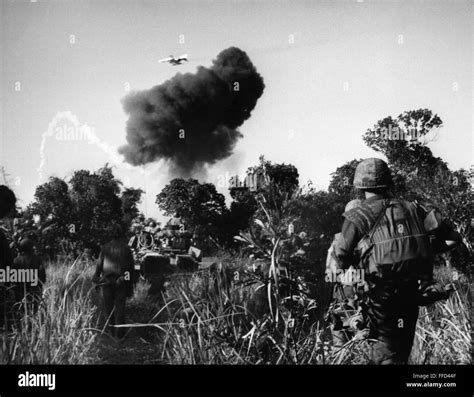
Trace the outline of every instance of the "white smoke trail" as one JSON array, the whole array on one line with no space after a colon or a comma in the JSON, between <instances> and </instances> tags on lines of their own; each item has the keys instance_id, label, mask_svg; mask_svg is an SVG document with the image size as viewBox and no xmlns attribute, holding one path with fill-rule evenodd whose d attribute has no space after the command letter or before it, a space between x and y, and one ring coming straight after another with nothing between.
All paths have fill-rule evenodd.
<instances>
[{"instance_id":1,"label":"white smoke trail","mask_svg":"<svg viewBox=\"0 0 474 397\"><path fill-rule=\"evenodd\" d=\"M95 132L95 129L86 124L81 124L77 116L70 111L59 111L53 118L49 124L47 130L43 132L39 151L40 151L40 163L38 169L37 168L40 183L43 178L43 173L46 162L45 150L47 141L56 133L57 137L55 138L60 138L61 131L56 131L60 123L68 122L74 127L76 136L78 136L85 141L96 146L107 155L110 163L124 170L129 170L137 171L147 176L151 174L151 171L147 170L143 167L135 167L130 164L126 163L122 160L122 156L117 153L117 148L100 139ZM66 137L62 137L63 139L67 139Z\"/></svg>"}]
</instances>

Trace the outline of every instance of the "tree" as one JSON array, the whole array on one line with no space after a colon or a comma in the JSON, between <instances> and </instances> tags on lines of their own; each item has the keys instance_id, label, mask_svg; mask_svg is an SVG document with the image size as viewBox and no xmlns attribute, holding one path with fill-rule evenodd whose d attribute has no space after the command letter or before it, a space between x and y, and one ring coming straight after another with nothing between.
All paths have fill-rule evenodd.
<instances>
[{"instance_id":1,"label":"tree","mask_svg":"<svg viewBox=\"0 0 474 397\"><path fill-rule=\"evenodd\" d=\"M363 137L364 142L371 148L376 151L383 153L387 158L390 163L407 162L412 162L416 160L419 166L423 166L431 162L430 152L426 151L427 136L430 132L438 130L442 127L442 120L430 110L426 109L417 109L419 110L406 111L402 113L395 119L390 116L378 121L371 130L369 128ZM407 158L400 158L401 153L411 155ZM428 154L427 158L424 154Z\"/></svg>"},{"instance_id":2,"label":"tree","mask_svg":"<svg viewBox=\"0 0 474 397\"><path fill-rule=\"evenodd\" d=\"M309 258L315 263L320 265L325 263L328 248L333 240L335 233L340 231L343 219L342 215L346 203L344 198L331 192L311 190L305 194L296 197L291 203L294 227L296 233L305 232L310 242L307 250Z\"/></svg>"},{"instance_id":3,"label":"tree","mask_svg":"<svg viewBox=\"0 0 474 397\"><path fill-rule=\"evenodd\" d=\"M35 197L35 201L30 206L29 210L32 214L36 214L44 219L48 218L60 225L67 226L69 221L73 218L73 208L71 199L69 195L69 187L65 181L56 177L51 177L49 181L37 187L34 197Z\"/></svg>"},{"instance_id":4,"label":"tree","mask_svg":"<svg viewBox=\"0 0 474 397\"><path fill-rule=\"evenodd\" d=\"M141 189L129 188L125 188L120 197L122 204L122 212L123 214L122 221L127 228L129 228L134 218L136 218L139 214L139 210L137 206L141 199L141 195L145 192Z\"/></svg>"},{"instance_id":5,"label":"tree","mask_svg":"<svg viewBox=\"0 0 474 397\"><path fill-rule=\"evenodd\" d=\"M35 194L35 201L27 207L23 217L27 224L32 224L34 219L38 216L39 246L39 251L52 255L55 250L65 252L72 248L73 243L76 239L73 233L75 228L73 226L76 219L76 213L70 195L69 187L65 181L56 177L51 177L47 182L37 187ZM21 233L29 232L22 229Z\"/></svg>"},{"instance_id":6,"label":"tree","mask_svg":"<svg viewBox=\"0 0 474 397\"><path fill-rule=\"evenodd\" d=\"M336 197L338 198L337 202L342 202L346 203L352 199L361 198L361 192L353 186L353 182L355 171L357 166L361 160L354 159L337 168L335 172L332 174L332 178L329 185L328 191Z\"/></svg>"},{"instance_id":7,"label":"tree","mask_svg":"<svg viewBox=\"0 0 474 397\"><path fill-rule=\"evenodd\" d=\"M74 252L87 248L97 252L100 245L110 239L110 231L114 224L120 225L127 229L131 221L138 213L137 205L143 192L139 189L128 188L122 191L122 183L114 177L111 167L106 166L93 173L86 170L79 170L75 172L68 183L61 179L52 177L45 183L37 187L35 194L35 200L25 211L24 218L31 220L39 214L39 223L38 228L40 233L39 249L44 253L53 254Z\"/></svg>"},{"instance_id":8,"label":"tree","mask_svg":"<svg viewBox=\"0 0 474 397\"><path fill-rule=\"evenodd\" d=\"M227 210L225 204L225 199L223 195L218 193L214 185L210 183L201 184L196 179L190 179L186 180L179 178L175 178L167 185L163 189L156 197L156 202L161 210L168 216L173 215L178 212L188 228L195 229L198 225L205 229L206 233L217 236L217 227L220 218Z\"/></svg>"},{"instance_id":9,"label":"tree","mask_svg":"<svg viewBox=\"0 0 474 397\"><path fill-rule=\"evenodd\" d=\"M71 198L74 205L77 217L75 227L78 238L84 245L84 247L95 249L97 245L105 243L109 238L111 228L113 224L122 224L122 203L119 196L121 183L114 177L111 168L106 165L95 173L83 170L75 172L70 180L71 188Z\"/></svg>"},{"instance_id":10,"label":"tree","mask_svg":"<svg viewBox=\"0 0 474 397\"><path fill-rule=\"evenodd\" d=\"M234 232L238 232L240 230L245 230L248 226L251 219L258 208L258 204L255 195L250 191L246 189L239 190L239 189L232 188L230 191L230 194L233 199L230 205L229 220L229 224L233 225Z\"/></svg>"}]
</instances>

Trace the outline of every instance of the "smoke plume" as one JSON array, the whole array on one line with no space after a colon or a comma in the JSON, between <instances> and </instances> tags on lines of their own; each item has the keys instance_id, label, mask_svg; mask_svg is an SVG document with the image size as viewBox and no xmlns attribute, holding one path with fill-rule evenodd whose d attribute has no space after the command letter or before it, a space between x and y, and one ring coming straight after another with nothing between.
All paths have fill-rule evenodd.
<instances>
[{"instance_id":1,"label":"smoke plume","mask_svg":"<svg viewBox=\"0 0 474 397\"><path fill-rule=\"evenodd\" d=\"M126 161L134 165L141 165L160 160L166 160L170 167L170 171L175 175L186 177L200 172L205 164L212 164L231 155L236 142L243 135L236 129L249 117L264 89L264 81L245 52L235 47L231 47L222 51L213 62L212 66L208 68L200 66L195 73L179 73L165 82L150 89L131 93L124 98L122 102L125 111L129 116L126 126L126 136L127 144L119 148L119 152L123 154Z\"/></svg>"}]
</instances>

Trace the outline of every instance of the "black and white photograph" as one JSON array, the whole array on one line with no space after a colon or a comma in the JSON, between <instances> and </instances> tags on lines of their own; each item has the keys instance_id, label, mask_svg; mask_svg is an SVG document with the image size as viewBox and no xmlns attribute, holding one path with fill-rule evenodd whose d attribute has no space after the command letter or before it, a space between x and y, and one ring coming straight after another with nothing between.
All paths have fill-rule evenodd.
<instances>
[{"instance_id":1,"label":"black and white photograph","mask_svg":"<svg viewBox=\"0 0 474 397\"><path fill-rule=\"evenodd\" d=\"M0 397L10 393L141 392L167 386L174 391L219 392L219 382L241 393L272 391L378 392L431 393L472 395L473 163L473 49L474 3L470 0L0 0Z\"/></svg>"}]
</instances>

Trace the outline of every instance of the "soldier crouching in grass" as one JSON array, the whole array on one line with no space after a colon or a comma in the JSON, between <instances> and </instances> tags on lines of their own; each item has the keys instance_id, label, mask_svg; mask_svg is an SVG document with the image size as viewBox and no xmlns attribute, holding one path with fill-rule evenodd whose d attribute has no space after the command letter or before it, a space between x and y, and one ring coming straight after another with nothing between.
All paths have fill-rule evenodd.
<instances>
[{"instance_id":1,"label":"soldier crouching in grass","mask_svg":"<svg viewBox=\"0 0 474 397\"><path fill-rule=\"evenodd\" d=\"M372 364L407 364L414 340L419 307L449 297L451 289L442 287L433 280L433 257L435 253L452 248L461 242L460 236L449 225L417 203L400 200L389 197L389 190L392 184L389 168L384 161L376 158L371 158L360 162L355 171L354 186L365 192L365 200L358 206L344 213L345 218L340 238L335 240L332 253L338 267L344 270L356 262L363 269L368 288L366 299L367 315L369 326L369 338L376 341L371 347ZM443 243L444 248L433 249L431 234ZM433 222L431 218L436 218L438 222Z\"/></svg>"},{"instance_id":2,"label":"soldier crouching in grass","mask_svg":"<svg viewBox=\"0 0 474 397\"><path fill-rule=\"evenodd\" d=\"M133 283L132 278L134 266L133 254L127 243L123 230L119 225L113 225L111 234L111 240L101 247L101 251L93 280L101 288L106 318L109 325L119 325L125 323L125 300L133 294ZM124 328L118 327L112 329L112 335L122 339L124 333Z\"/></svg>"}]
</instances>

